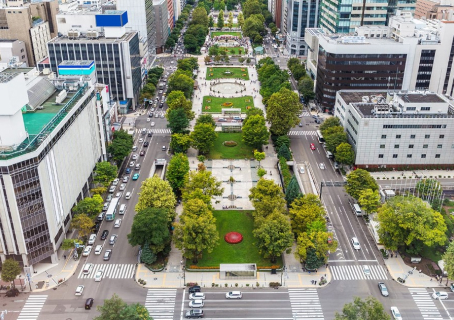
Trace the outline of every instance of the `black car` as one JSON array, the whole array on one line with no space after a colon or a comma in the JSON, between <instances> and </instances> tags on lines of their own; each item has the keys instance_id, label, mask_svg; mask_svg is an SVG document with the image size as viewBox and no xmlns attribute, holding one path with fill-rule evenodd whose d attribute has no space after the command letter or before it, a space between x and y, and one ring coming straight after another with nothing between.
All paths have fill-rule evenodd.
<instances>
[{"instance_id":1,"label":"black car","mask_svg":"<svg viewBox=\"0 0 454 320\"><path fill-rule=\"evenodd\" d=\"M192 293L201 292L201 287L197 285L198 286L193 286L189 288L189 293Z\"/></svg>"},{"instance_id":2,"label":"black car","mask_svg":"<svg viewBox=\"0 0 454 320\"><path fill-rule=\"evenodd\" d=\"M86 310L90 310L93 305L94 299L92 298L88 298L85 303L85 308Z\"/></svg>"},{"instance_id":3,"label":"black car","mask_svg":"<svg viewBox=\"0 0 454 320\"><path fill-rule=\"evenodd\" d=\"M148 147L149 146L149 142L147 141L146 140L143 144L144 147Z\"/></svg>"},{"instance_id":4,"label":"black car","mask_svg":"<svg viewBox=\"0 0 454 320\"><path fill-rule=\"evenodd\" d=\"M186 312L185 317L186 318L203 318L204 314L202 309L194 309Z\"/></svg>"},{"instance_id":5,"label":"black car","mask_svg":"<svg viewBox=\"0 0 454 320\"><path fill-rule=\"evenodd\" d=\"M150 118L154 117L153 116L153 113L150 112L148 116Z\"/></svg>"},{"instance_id":6,"label":"black car","mask_svg":"<svg viewBox=\"0 0 454 320\"><path fill-rule=\"evenodd\" d=\"M98 221L97 221L93 227L92 230L93 233L97 234L100 228L101 223Z\"/></svg>"},{"instance_id":7,"label":"black car","mask_svg":"<svg viewBox=\"0 0 454 320\"><path fill-rule=\"evenodd\" d=\"M109 233L109 231L108 230L104 230L102 233L101 238L101 240L105 240L107 237Z\"/></svg>"},{"instance_id":8,"label":"black car","mask_svg":"<svg viewBox=\"0 0 454 320\"><path fill-rule=\"evenodd\" d=\"M163 108L164 103L163 105L162 101L159 106L159 108Z\"/></svg>"}]
</instances>

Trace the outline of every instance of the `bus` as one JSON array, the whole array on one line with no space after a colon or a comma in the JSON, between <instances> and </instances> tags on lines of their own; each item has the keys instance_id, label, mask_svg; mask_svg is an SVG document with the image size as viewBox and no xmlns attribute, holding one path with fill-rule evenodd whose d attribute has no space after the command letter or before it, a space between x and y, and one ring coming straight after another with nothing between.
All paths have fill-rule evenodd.
<instances>
[{"instance_id":1,"label":"bus","mask_svg":"<svg viewBox=\"0 0 454 320\"><path fill-rule=\"evenodd\" d=\"M106 221L112 221L116 218L115 217L117 210L117 206L120 199L121 198L113 198L110 203L109 207L106 214Z\"/></svg>"},{"instance_id":2,"label":"bus","mask_svg":"<svg viewBox=\"0 0 454 320\"><path fill-rule=\"evenodd\" d=\"M320 130L317 130L317 136L319 143L324 143L325 141Z\"/></svg>"}]
</instances>

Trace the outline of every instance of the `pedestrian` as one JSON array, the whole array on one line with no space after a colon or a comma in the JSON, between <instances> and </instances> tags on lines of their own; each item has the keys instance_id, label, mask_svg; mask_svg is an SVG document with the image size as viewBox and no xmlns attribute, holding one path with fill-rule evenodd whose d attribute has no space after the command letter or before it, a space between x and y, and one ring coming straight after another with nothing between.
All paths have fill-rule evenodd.
<instances>
[{"instance_id":1,"label":"pedestrian","mask_svg":"<svg viewBox=\"0 0 454 320\"><path fill-rule=\"evenodd\" d=\"M391 257L392 259L394 255L392 254L394 253L391 253Z\"/></svg>"},{"instance_id":2,"label":"pedestrian","mask_svg":"<svg viewBox=\"0 0 454 320\"><path fill-rule=\"evenodd\" d=\"M311 284L314 284L314 280L311 280Z\"/></svg>"},{"instance_id":3,"label":"pedestrian","mask_svg":"<svg viewBox=\"0 0 454 320\"><path fill-rule=\"evenodd\" d=\"M65 254L64 257L65 261L67 257Z\"/></svg>"},{"instance_id":4,"label":"pedestrian","mask_svg":"<svg viewBox=\"0 0 454 320\"><path fill-rule=\"evenodd\" d=\"M317 283L317 281L314 281L314 285L318 284Z\"/></svg>"}]
</instances>

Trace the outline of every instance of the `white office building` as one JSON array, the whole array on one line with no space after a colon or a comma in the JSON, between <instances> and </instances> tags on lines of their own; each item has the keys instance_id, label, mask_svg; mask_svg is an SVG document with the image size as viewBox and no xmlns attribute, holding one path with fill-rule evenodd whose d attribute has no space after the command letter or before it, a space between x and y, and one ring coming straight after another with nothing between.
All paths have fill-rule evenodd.
<instances>
[{"instance_id":1,"label":"white office building","mask_svg":"<svg viewBox=\"0 0 454 320\"><path fill-rule=\"evenodd\" d=\"M452 168L454 164L454 109L445 96L427 91L380 91L342 90L337 92L334 115L339 118L347 134L348 138L356 154L355 165L360 168L394 168L398 169L417 168Z\"/></svg>"}]
</instances>

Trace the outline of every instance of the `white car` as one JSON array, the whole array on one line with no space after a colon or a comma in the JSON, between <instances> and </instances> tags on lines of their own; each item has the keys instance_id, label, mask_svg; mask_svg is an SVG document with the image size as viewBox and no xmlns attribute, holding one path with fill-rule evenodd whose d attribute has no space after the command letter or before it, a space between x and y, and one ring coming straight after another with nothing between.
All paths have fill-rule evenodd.
<instances>
[{"instance_id":1,"label":"white car","mask_svg":"<svg viewBox=\"0 0 454 320\"><path fill-rule=\"evenodd\" d=\"M123 179L123 183L127 183L129 179L129 176L125 176Z\"/></svg>"},{"instance_id":2,"label":"white car","mask_svg":"<svg viewBox=\"0 0 454 320\"><path fill-rule=\"evenodd\" d=\"M119 179L117 178L113 180L112 185L114 186L118 185L119 181Z\"/></svg>"},{"instance_id":3,"label":"white car","mask_svg":"<svg viewBox=\"0 0 454 320\"><path fill-rule=\"evenodd\" d=\"M197 292L189 294L189 299L192 300L205 300L205 294L201 292Z\"/></svg>"},{"instance_id":4,"label":"white car","mask_svg":"<svg viewBox=\"0 0 454 320\"><path fill-rule=\"evenodd\" d=\"M226 296L226 299L242 299L242 293L239 291L230 291L232 292L227 292L225 296Z\"/></svg>"},{"instance_id":5,"label":"white car","mask_svg":"<svg viewBox=\"0 0 454 320\"><path fill-rule=\"evenodd\" d=\"M352 245L355 250L359 250L361 249L360 244L357 238L355 237L354 236L351 240Z\"/></svg>"},{"instance_id":6,"label":"white car","mask_svg":"<svg viewBox=\"0 0 454 320\"><path fill-rule=\"evenodd\" d=\"M101 245L97 245L95 249L95 255L100 255L103 249L103 246Z\"/></svg>"},{"instance_id":7,"label":"white car","mask_svg":"<svg viewBox=\"0 0 454 320\"><path fill-rule=\"evenodd\" d=\"M446 292L434 292L432 295L433 299L443 300L448 299L448 293Z\"/></svg>"},{"instance_id":8,"label":"white car","mask_svg":"<svg viewBox=\"0 0 454 320\"><path fill-rule=\"evenodd\" d=\"M96 282L100 282L102 280L104 272L102 271L104 270L98 270L95 275L94 280Z\"/></svg>"},{"instance_id":9,"label":"white car","mask_svg":"<svg viewBox=\"0 0 454 320\"><path fill-rule=\"evenodd\" d=\"M393 306L391 308L391 313L393 317L393 319L398 320L402 320L402 317L397 307Z\"/></svg>"},{"instance_id":10,"label":"white car","mask_svg":"<svg viewBox=\"0 0 454 320\"><path fill-rule=\"evenodd\" d=\"M155 122L151 122L150 126L153 127L155 126Z\"/></svg>"},{"instance_id":11,"label":"white car","mask_svg":"<svg viewBox=\"0 0 454 320\"><path fill-rule=\"evenodd\" d=\"M111 186L109 189L109 193L111 193L115 192L116 186Z\"/></svg>"},{"instance_id":12,"label":"white car","mask_svg":"<svg viewBox=\"0 0 454 320\"><path fill-rule=\"evenodd\" d=\"M92 247L93 246L89 245L85 247L83 251L82 256L86 257L89 256L90 252L91 254Z\"/></svg>"},{"instance_id":13,"label":"white car","mask_svg":"<svg viewBox=\"0 0 454 320\"><path fill-rule=\"evenodd\" d=\"M122 194L122 192L117 192L115 195L116 198L120 198Z\"/></svg>"},{"instance_id":14,"label":"white car","mask_svg":"<svg viewBox=\"0 0 454 320\"><path fill-rule=\"evenodd\" d=\"M189 307L194 308L201 308L205 305L204 304L203 300L191 300L189 303Z\"/></svg>"},{"instance_id":15,"label":"white car","mask_svg":"<svg viewBox=\"0 0 454 320\"><path fill-rule=\"evenodd\" d=\"M125 195L125 199L129 200L131 197L131 192L127 192Z\"/></svg>"},{"instance_id":16,"label":"white car","mask_svg":"<svg viewBox=\"0 0 454 320\"><path fill-rule=\"evenodd\" d=\"M364 274L366 275L370 275L371 273L371 271L368 265L364 265L362 266Z\"/></svg>"},{"instance_id":17,"label":"white car","mask_svg":"<svg viewBox=\"0 0 454 320\"><path fill-rule=\"evenodd\" d=\"M115 228L119 228L121 226L122 220L123 219L116 219L114 225ZM101 245L101 249L102 251L102 247Z\"/></svg>"},{"instance_id":18,"label":"white car","mask_svg":"<svg viewBox=\"0 0 454 320\"><path fill-rule=\"evenodd\" d=\"M97 236L95 235L97 234L91 234L89 238L88 243L89 245L93 245L95 242Z\"/></svg>"},{"instance_id":19,"label":"white car","mask_svg":"<svg viewBox=\"0 0 454 320\"><path fill-rule=\"evenodd\" d=\"M132 156L132 160L137 160L138 159L138 155L137 154L133 154Z\"/></svg>"},{"instance_id":20,"label":"white car","mask_svg":"<svg viewBox=\"0 0 454 320\"><path fill-rule=\"evenodd\" d=\"M126 184L124 183L122 183L119 188L120 191L124 191L126 187Z\"/></svg>"},{"instance_id":21,"label":"white car","mask_svg":"<svg viewBox=\"0 0 454 320\"><path fill-rule=\"evenodd\" d=\"M76 289L75 295L78 296L82 295L83 291L84 291L84 287L83 285L79 285Z\"/></svg>"},{"instance_id":22,"label":"white car","mask_svg":"<svg viewBox=\"0 0 454 320\"><path fill-rule=\"evenodd\" d=\"M325 168L325 164L324 163L320 163L319 165L320 169L324 170Z\"/></svg>"},{"instance_id":23,"label":"white car","mask_svg":"<svg viewBox=\"0 0 454 320\"><path fill-rule=\"evenodd\" d=\"M135 163L134 161L131 161L129 165L130 167L134 167Z\"/></svg>"},{"instance_id":24,"label":"white car","mask_svg":"<svg viewBox=\"0 0 454 320\"><path fill-rule=\"evenodd\" d=\"M300 173L303 174L305 173L305 170L303 166L301 166L300 169Z\"/></svg>"},{"instance_id":25,"label":"white car","mask_svg":"<svg viewBox=\"0 0 454 320\"><path fill-rule=\"evenodd\" d=\"M151 120L151 118L147 118L147 122L150 122Z\"/></svg>"},{"instance_id":26,"label":"white car","mask_svg":"<svg viewBox=\"0 0 454 320\"><path fill-rule=\"evenodd\" d=\"M138 141L138 143L143 143L144 139L142 138L141 137Z\"/></svg>"}]
</instances>

